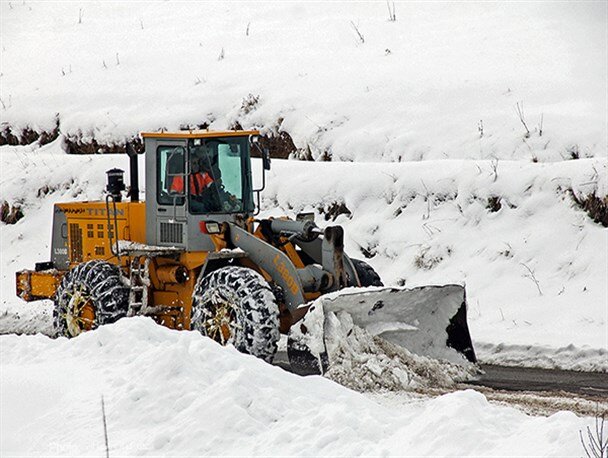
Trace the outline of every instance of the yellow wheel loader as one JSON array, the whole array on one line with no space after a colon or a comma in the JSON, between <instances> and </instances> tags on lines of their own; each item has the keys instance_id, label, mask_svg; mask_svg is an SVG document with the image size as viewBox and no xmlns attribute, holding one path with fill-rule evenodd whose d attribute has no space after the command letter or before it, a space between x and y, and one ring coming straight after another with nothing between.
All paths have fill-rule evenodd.
<instances>
[{"instance_id":1,"label":"yellow wheel loader","mask_svg":"<svg viewBox=\"0 0 608 458\"><path fill-rule=\"evenodd\" d=\"M365 262L349 257L343 250L343 230L340 226L318 227L309 214L298 215L295 221L288 218L259 219L260 194L265 185L265 173L270 167L269 153L258 146L258 131L182 131L178 132L140 133L144 142L146 183L145 202L139 200L137 155L129 144L126 149L130 159L130 189L126 192L122 169L108 170L106 195L103 201L60 203L54 206L50 261L37 263L35 269L16 272L17 294L24 300L52 299L54 303L53 324L58 335L71 337L124 317L145 315L172 329L196 330L222 344L230 343L241 351L272 362L281 332L288 335L288 354L294 371L302 374L324 372L328 363L324 358L323 316L318 327L305 324L312 308L319 324L319 314L348 312L354 324L415 353L459 362L476 361L467 325L464 287L457 285L431 286L412 289L384 288L378 274ZM262 189L253 187L251 149L258 148L262 158Z\"/></svg>"}]
</instances>

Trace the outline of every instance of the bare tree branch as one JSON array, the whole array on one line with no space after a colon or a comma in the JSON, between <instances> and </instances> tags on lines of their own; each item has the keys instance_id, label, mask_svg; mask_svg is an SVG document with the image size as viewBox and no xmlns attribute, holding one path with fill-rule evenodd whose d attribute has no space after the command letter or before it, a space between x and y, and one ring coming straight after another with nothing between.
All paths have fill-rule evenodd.
<instances>
[{"instance_id":1,"label":"bare tree branch","mask_svg":"<svg viewBox=\"0 0 608 458\"><path fill-rule=\"evenodd\" d=\"M365 43L365 41L364 37L357 27L354 23L353 21L350 21L351 24L357 34L359 39L361 43Z\"/></svg>"},{"instance_id":2,"label":"bare tree branch","mask_svg":"<svg viewBox=\"0 0 608 458\"><path fill-rule=\"evenodd\" d=\"M106 452L106 458L109 458L109 447L107 430L107 426L105 408L104 398L102 394L101 400L102 414L103 421L104 435L105 446Z\"/></svg>"},{"instance_id":3,"label":"bare tree branch","mask_svg":"<svg viewBox=\"0 0 608 458\"><path fill-rule=\"evenodd\" d=\"M544 295L543 294L538 280L535 275L534 271L527 265L524 263L520 263L528 272L528 274L524 275L524 277L529 278L534 282L538 290L540 296Z\"/></svg>"}]
</instances>

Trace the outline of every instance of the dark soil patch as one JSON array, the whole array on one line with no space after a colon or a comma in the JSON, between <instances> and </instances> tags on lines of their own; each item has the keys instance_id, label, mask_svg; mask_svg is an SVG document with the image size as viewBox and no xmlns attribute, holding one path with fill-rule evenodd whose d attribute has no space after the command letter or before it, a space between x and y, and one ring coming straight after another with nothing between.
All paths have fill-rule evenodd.
<instances>
[{"instance_id":1,"label":"dark soil patch","mask_svg":"<svg viewBox=\"0 0 608 458\"><path fill-rule=\"evenodd\" d=\"M68 154L125 154L125 143L117 144L101 144L94 140L88 142L82 141L82 138L77 136L68 136L66 139L66 150ZM133 146L136 152L140 153L143 152L143 142L139 137L135 137L128 140Z\"/></svg>"},{"instance_id":2,"label":"dark soil patch","mask_svg":"<svg viewBox=\"0 0 608 458\"><path fill-rule=\"evenodd\" d=\"M570 194L576 204L587 213L594 222L600 224L605 227L608 227L608 195L602 198L595 195L590 195L580 198L579 199L571 189Z\"/></svg>"},{"instance_id":3,"label":"dark soil patch","mask_svg":"<svg viewBox=\"0 0 608 458\"><path fill-rule=\"evenodd\" d=\"M0 207L0 221L9 224L14 224L18 221L24 217L24 215L20 205L17 204L13 205L9 204L7 201L3 201L2 205Z\"/></svg>"},{"instance_id":4,"label":"dark soil patch","mask_svg":"<svg viewBox=\"0 0 608 458\"><path fill-rule=\"evenodd\" d=\"M486 207L490 212L497 212L502 208L501 199L500 197L496 196L490 196L488 199Z\"/></svg>"},{"instance_id":5,"label":"dark soil patch","mask_svg":"<svg viewBox=\"0 0 608 458\"><path fill-rule=\"evenodd\" d=\"M20 131L5 123L4 122L0 130L0 146L7 145L27 145L37 141L42 145L50 143L58 138L60 130L59 121L59 117L55 117L55 126L49 131L38 131L28 126Z\"/></svg>"},{"instance_id":6,"label":"dark soil patch","mask_svg":"<svg viewBox=\"0 0 608 458\"><path fill-rule=\"evenodd\" d=\"M326 206L318 208L319 213L324 215L324 219L327 221L331 220L334 221L338 218L337 217L343 214L348 216L350 218L352 215L352 213L345 204L344 202L334 202Z\"/></svg>"},{"instance_id":7,"label":"dark soil patch","mask_svg":"<svg viewBox=\"0 0 608 458\"><path fill-rule=\"evenodd\" d=\"M276 133L272 133L264 136L260 135L259 140L259 145L262 150L268 149L271 158L286 159L293 155L298 151L291 136L286 131L281 131ZM237 121L229 127L232 130L246 130ZM251 148L251 156L257 158L261 157L261 155L257 148ZM279 124L283 121L280 119Z\"/></svg>"},{"instance_id":8,"label":"dark soil patch","mask_svg":"<svg viewBox=\"0 0 608 458\"><path fill-rule=\"evenodd\" d=\"M259 143L262 148L268 148L271 158L286 159L296 153L297 149L291 137L288 133L284 131L272 136L260 136ZM260 157L260 155L256 148L252 148L252 157Z\"/></svg>"},{"instance_id":9,"label":"dark soil patch","mask_svg":"<svg viewBox=\"0 0 608 458\"><path fill-rule=\"evenodd\" d=\"M137 136L127 139L123 142L106 144L94 140L83 140L83 134L68 134L65 139L67 153L72 154L123 154L125 150L125 142L130 142L138 153L142 153L144 148L142 140ZM57 139L60 133L59 117L57 116L54 129L47 131L38 131L28 126L20 131L5 123L0 128L0 145L27 145L37 141L42 145L49 143ZM271 158L284 159L291 157L297 157L298 150L288 132L282 131L259 137L259 144L262 149L268 148ZM206 129L210 125L205 122L201 124L180 126L181 130L200 129ZM252 157L261 157L257 148L252 148ZM235 123L230 129L239 130L243 129L239 123Z\"/></svg>"}]
</instances>

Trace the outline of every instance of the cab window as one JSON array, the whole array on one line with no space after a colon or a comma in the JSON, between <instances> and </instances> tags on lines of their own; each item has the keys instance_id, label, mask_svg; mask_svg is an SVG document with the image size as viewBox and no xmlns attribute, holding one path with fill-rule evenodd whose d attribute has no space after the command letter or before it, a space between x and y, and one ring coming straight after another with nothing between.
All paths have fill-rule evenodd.
<instances>
[{"instance_id":1,"label":"cab window","mask_svg":"<svg viewBox=\"0 0 608 458\"><path fill-rule=\"evenodd\" d=\"M185 175L185 159L186 151L183 146L159 146L157 150L157 202L162 205L183 205L185 201L185 188L186 184Z\"/></svg>"},{"instance_id":2,"label":"cab window","mask_svg":"<svg viewBox=\"0 0 608 458\"><path fill-rule=\"evenodd\" d=\"M242 187L243 183L242 179L241 156L240 145L232 143L230 144L218 144L218 165L221 172L221 178L225 191L229 193L241 201L242 197Z\"/></svg>"},{"instance_id":3,"label":"cab window","mask_svg":"<svg viewBox=\"0 0 608 458\"><path fill-rule=\"evenodd\" d=\"M190 159L192 166L188 195L190 212L195 214L216 213L240 213L250 211L252 200L250 188L248 138L243 136L229 138L195 139L190 142Z\"/></svg>"}]
</instances>

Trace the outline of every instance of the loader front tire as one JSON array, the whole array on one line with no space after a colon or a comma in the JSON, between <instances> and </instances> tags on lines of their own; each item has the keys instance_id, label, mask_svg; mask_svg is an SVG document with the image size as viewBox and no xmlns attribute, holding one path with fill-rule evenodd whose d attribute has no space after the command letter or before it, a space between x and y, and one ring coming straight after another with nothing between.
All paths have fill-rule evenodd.
<instances>
[{"instance_id":1,"label":"loader front tire","mask_svg":"<svg viewBox=\"0 0 608 458\"><path fill-rule=\"evenodd\" d=\"M274 295L269 285L261 275L251 269L238 266L226 266L199 278L193 292L191 327L221 344L231 344L240 352L252 355L271 363L277 350L279 336L279 309Z\"/></svg>"},{"instance_id":2,"label":"loader front tire","mask_svg":"<svg viewBox=\"0 0 608 458\"><path fill-rule=\"evenodd\" d=\"M104 261L94 260L79 265L67 272L56 292L54 298L53 322L55 331L58 336L75 337L85 331L94 329L101 325L112 323L125 316L128 310L129 287L123 283L120 270L117 266Z\"/></svg>"}]
</instances>

